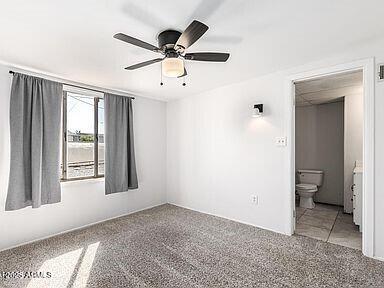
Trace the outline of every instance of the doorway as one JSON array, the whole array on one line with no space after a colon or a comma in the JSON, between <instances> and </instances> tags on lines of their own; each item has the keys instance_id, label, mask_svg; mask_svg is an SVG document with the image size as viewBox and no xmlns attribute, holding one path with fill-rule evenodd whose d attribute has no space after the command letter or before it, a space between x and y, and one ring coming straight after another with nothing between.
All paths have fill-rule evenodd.
<instances>
[{"instance_id":1,"label":"doorway","mask_svg":"<svg viewBox=\"0 0 384 288\"><path fill-rule=\"evenodd\" d=\"M295 234L300 235L351 248L361 250L362 242L362 224L359 217L362 203L358 200L361 193L359 178L363 169L362 161L363 153L363 74L362 70L355 71L295 82L295 160L296 182L295 208L296 214Z\"/></svg>"},{"instance_id":2,"label":"doorway","mask_svg":"<svg viewBox=\"0 0 384 288\"><path fill-rule=\"evenodd\" d=\"M361 203L362 251L365 256L373 257L374 237L374 207L373 203L374 163L374 96L374 63L373 59L368 59L340 65L339 65L289 76L286 83L287 107L288 112L286 117L287 125L287 135L293 141L288 141L288 169L289 176L287 182L290 199L291 214L290 221L290 235L294 234L296 227L296 215L301 213L296 210L296 178L297 172L296 168L295 149L295 109L295 88L296 84L304 81L320 79L325 77L338 76L361 71L363 87L362 89L363 105L363 143L362 162L364 166L362 173L362 182ZM341 210L342 216L344 213L344 199L343 201L343 208L336 208L337 216ZM321 204L319 204L317 209L321 208Z\"/></svg>"}]
</instances>

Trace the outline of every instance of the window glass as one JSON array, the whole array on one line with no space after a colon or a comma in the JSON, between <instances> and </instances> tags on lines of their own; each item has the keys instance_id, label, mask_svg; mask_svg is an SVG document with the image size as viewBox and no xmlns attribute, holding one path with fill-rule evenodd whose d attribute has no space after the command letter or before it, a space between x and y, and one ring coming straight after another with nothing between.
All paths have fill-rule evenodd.
<instances>
[{"instance_id":1,"label":"window glass","mask_svg":"<svg viewBox=\"0 0 384 288\"><path fill-rule=\"evenodd\" d=\"M90 97L69 93L67 95L67 178L69 179L73 178L90 177L94 176L94 97Z\"/></svg>"},{"instance_id":2,"label":"window glass","mask_svg":"<svg viewBox=\"0 0 384 288\"><path fill-rule=\"evenodd\" d=\"M63 117L61 117L60 128L60 134L61 138L60 143L60 179L63 179L64 175L63 174L63 141L64 143L63 136ZM61 111L62 114L60 115L63 115L64 103L65 102L62 102Z\"/></svg>"},{"instance_id":3,"label":"window glass","mask_svg":"<svg viewBox=\"0 0 384 288\"><path fill-rule=\"evenodd\" d=\"M104 99L100 98L98 102L98 161L98 174L100 175L104 175Z\"/></svg>"}]
</instances>

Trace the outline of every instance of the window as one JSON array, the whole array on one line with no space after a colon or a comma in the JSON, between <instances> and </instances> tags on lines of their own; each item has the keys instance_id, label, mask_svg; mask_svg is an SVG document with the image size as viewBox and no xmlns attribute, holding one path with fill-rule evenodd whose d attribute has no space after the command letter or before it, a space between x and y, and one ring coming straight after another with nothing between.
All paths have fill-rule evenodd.
<instances>
[{"instance_id":1,"label":"window","mask_svg":"<svg viewBox=\"0 0 384 288\"><path fill-rule=\"evenodd\" d=\"M61 173L63 181L79 179L103 177L104 171L104 101L102 97L98 97L64 91L63 98L62 138L61 157Z\"/></svg>"}]
</instances>

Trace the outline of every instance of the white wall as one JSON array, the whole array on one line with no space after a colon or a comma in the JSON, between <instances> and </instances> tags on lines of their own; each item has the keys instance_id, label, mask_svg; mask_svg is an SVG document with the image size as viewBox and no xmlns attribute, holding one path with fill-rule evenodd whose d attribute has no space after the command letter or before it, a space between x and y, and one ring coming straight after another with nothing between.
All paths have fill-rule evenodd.
<instances>
[{"instance_id":1,"label":"white wall","mask_svg":"<svg viewBox=\"0 0 384 288\"><path fill-rule=\"evenodd\" d=\"M322 61L271 74L240 83L223 87L200 94L169 102L167 106L167 196L169 202L201 211L224 216L283 233L290 233L290 227L287 215L291 215L289 208L291 199L283 183L288 182L286 173L288 165L289 150L275 146L275 137L286 135L287 124L283 122L289 111L284 94L286 77L293 74L374 56L377 63L384 62L384 38L375 42L363 43L361 47ZM384 176L384 106L384 82L375 82L375 196L375 238L374 256L384 258L384 226L379 224L384 222L384 184L382 180ZM255 103L264 103L266 112L264 117L257 119L250 118L251 106ZM259 205L252 204L250 200L252 194L260 195Z\"/></svg>"},{"instance_id":2,"label":"white wall","mask_svg":"<svg viewBox=\"0 0 384 288\"><path fill-rule=\"evenodd\" d=\"M0 66L0 237L0 250L13 246L92 223L153 206L165 203L166 199L165 183L166 173L166 106L164 102L137 97L134 101L134 114L136 158L139 182L139 189L107 196L104 195L104 180L86 180L62 184L62 203L46 205L38 209L26 208L14 211L4 211L8 180L10 151L9 138L9 103L11 76L8 72L9 68L4 66Z\"/></svg>"},{"instance_id":3,"label":"white wall","mask_svg":"<svg viewBox=\"0 0 384 288\"><path fill-rule=\"evenodd\" d=\"M276 75L270 75L246 82L221 88L208 92L168 103L167 110L168 155L167 182L168 201L175 204L249 223L277 231L285 231L285 223L281 218L283 210L287 211L286 203L281 196L284 177L283 170L284 148L275 146L275 137L284 135L283 118L284 105L280 98L283 92L283 85L276 85ZM265 115L260 118L251 118L252 106L256 103L264 103ZM250 203L252 194L259 195L259 206Z\"/></svg>"},{"instance_id":4,"label":"white wall","mask_svg":"<svg viewBox=\"0 0 384 288\"><path fill-rule=\"evenodd\" d=\"M344 104L341 100L340 102L308 106L296 107L295 114L296 119L295 124L295 159L296 170L301 169L309 169L322 170L324 173L323 183L315 195L315 201L317 202L343 206L344 198Z\"/></svg>"},{"instance_id":5,"label":"white wall","mask_svg":"<svg viewBox=\"0 0 384 288\"><path fill-rule=\"evenodd\" d=\"M351 187L353 183L353 170L355 166L355 161L363 161L363 94L353 94L345 97L345 109L344 118L345 116L344 143L344 211L348 213L353 213L353 205L352 200L353 194L351 190Z\"/></svg>"}]
</instances>

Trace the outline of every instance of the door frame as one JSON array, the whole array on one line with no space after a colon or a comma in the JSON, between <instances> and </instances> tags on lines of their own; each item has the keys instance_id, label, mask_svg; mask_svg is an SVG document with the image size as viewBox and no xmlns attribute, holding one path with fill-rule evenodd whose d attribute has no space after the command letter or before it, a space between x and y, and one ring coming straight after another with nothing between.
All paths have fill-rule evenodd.
<instances>
[{"instance_id":1,"label":"door frame","mask_svg":"<svg viewBox=\"0 0 384 288\"><path fill-rule=\"evenodd\" d=\"M364 108L363 141L363 163L364 167L363 178L363 185L362 230L362 250L363 254L369 257L374 257L374 235L375 231L374 214L374 169L375 165L374 152L374 124L375 80L375 62L373 57L361 60L294 74L287 77L285 83L285 98L286 102L285 115L286 131L288 140L287 143L287 164L286 170L287 176L287 194L290 198L288 235L293 235L295 228L295 86L295 82L359 70L363 71L363 103Z\"/></svg>"}]
</instances>

